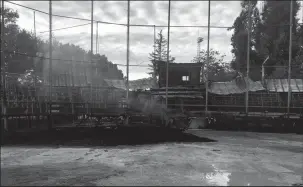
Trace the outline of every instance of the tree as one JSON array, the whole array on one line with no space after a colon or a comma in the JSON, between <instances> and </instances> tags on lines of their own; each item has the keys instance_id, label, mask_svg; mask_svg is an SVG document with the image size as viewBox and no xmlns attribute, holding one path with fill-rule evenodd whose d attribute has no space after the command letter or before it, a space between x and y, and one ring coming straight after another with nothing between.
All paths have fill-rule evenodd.
<instances>
[{"instance_id":1,"label":"tree","mask_svg":"<svg viewBox=\"0 0 303 187\"><path fill-rule=\"evenodd\" d=\"M153 51L150 55L151 64L149 64L149 65L151 72L148 73L155 79L158 74L159 74L157 66L157 62L160 61L167 61L167 41L163 35L162 30L158 33L158 37L157 37L154 45L155 51ZM170 62L174 62L175 60L175 58L170 56Z\"/></svg>"},{"instance_id":2,"label":"tree","mask_svg":"<svg viewBox=\"0 0 303 187\"><path fill-rule=\"evenodd\" d=\"M303 79L303 25L299 25L301 26L298 29L297 35L297 39L299 50L297 53L297 54L292 62L293 65L291 71L292 71L291 76L292 74L292 78L298 78Z\"/></svg>"},{"instance_id":3,"label":"tree","mask_svg":"<svg viewBox=\"0 0 303 187\"><path fill-rule=\"evenodd\" d=\"M247 48L248 26L249 10L249 2L245 0L246 1L241 1L242 10L239 16L235 20L231 29L227 29L229 30L233 29L234 32L231 38L231 44L233 48L231 52L233 53L234 57L231 63L231 67L236 70L245 74L246 74L246 70ZM260 66L260 58L258 54L258 50L260 45L260 22L261 22L258 8L256 6L258 1L251 1L251 27L250 32L251 30L250 57L250 61L251 67Z\"/></svg>"},{"instance_id":4,"label":"tree","mask_svg":"<svg viewBox=\"0 0 303 187\"><path fill-rule=\"evenodd\" d=\"M272 66L279 65L287 66L288 62L289 54L289 38L290 32L289 27L290 1L266 1L264 7L264 11L262 14L262 22L260 28L261 35L260 40L261 42L258 50L263 59L269 56L269 60L267 63L268 66ZM294 0L293 5L293 13L292 17L293 21L292 33L293 37L292 46L292 60L296 57L300 51L300 47L299 40L300 35L298 31L298 19L295 18L299 9L299 2ZM269 75L273 74L276 68L272 67L273 68L266 68L266 73ZM286 77L285 73L282 77Z\"/></svg>"},{"instance_id":5,"label":"tree","mask_svg":"<svg viewBox=\"0 0 303 187\"><path fill-rule=\"evenodd\" d=\"M6 8L4 11L5 24L4 31L4 44L5 49L4 58L5 72L17 74L19 76L15 76L15 80L17 83L17 80L23 84L30 84L34 82L41 82L43 78L48 77L49 59L49 41L43 41L39 38L37 38L31 33L25 30L20 29L16 22L19 17L18 13L12 9ZM80 73L83 73L83 70L90 67L90 51L86 51L78 46L71 44L63 44L54 38L52 50L53 54L52 59L63 59L61 60L53 60L52 68L53 70L53 75L62 75L66 73L70 73L72 71L71 66L73 62L76 69L73 70L76 79L80 77ZM93 54L94 64L94 69L93 76L87 72L87 76L92 76L96 83L102 82L103 78L118 79L122 79L123 77L122 71L117 68L118 67L108 60L105 55ZM82 60L83 64L79 64ZM61 83L66 84L61 81Z\"/></svg>"},{"instance_id":6,"label":"tree","mask_svg":"<svg viewBox=\"0 0 303 187\"><path fill-rule=\"evenodd\" d=\"M34 62L37 61L34 57L37 53L38 48L36 39L33 34L25 30L20 29L16 22L19 17L18 12L13 10L9 8L5 8L4 11L4 59L3 68L5 68L5 72L12 73L19 75L26 73L26 74L30 73L34 66ZM14 81L17 81L20 76L14 76Z\"/></svg>"},{"instance_id":7,"label":"tree","mask_svg":"<svg viewBox=\"0 0 303 187\"><path fill-rule=\"evenodd\" d=\"M11 51L14 51L15 47L15 41L17 37L16 37L19 31L19 27L16 25L16 21L19 17L19 14L15 11L9 8L5 8L3 13L1 8L1 11L0 9L1 17L3 14L4 18L4 34L4 39L3 37L4 46L3 46L5 51L4 56L4 62L1 67L1 68L5 68L5 71L7 71L8 62L10 59L12 55L7 52L8 49L14 49ZM0 20L0 24L2 25L2 20Z\"/></svg>"},{"instance_id":8,"label":"tree","mask_svg":"<svg viewBox=\"0 0 303 187\"><path fill-rule=\"evenodd\" d=\"M5 25L16 24L16 22L19 17L19 16L18 12L13 10L9 8L4 8L4 21ZM2 9L0 9L0 13L2 16ZM0 20L0 24L1 22L3 20Z\"/></svg>"},{"instance_id":9,"label":"tree","mask_svg":"<svg viewBox=\"0 0 303 187\"><path fill-rule=\"evenodd\" d=\"M89 83L92 78L93 84L98 85L102 84L104 79L123 79L123 75L122 71L118 69L116 65L115 65L104 55L97 54L93 54L93 65L90 61L91 53L90 51L86 51L78 46L72 44L66 43L68 44L63 44L56 40L53 40L53 59L63 59L61 60L53 60L52 69L54 78L56 78L65 74L71 75L72 71L73 71L74 84L81 83L85 83L86 79ZM43 64L47 65L43 67L43 74L47 76L49 71L48 66L48 59L45 59ZM63 79L61 79L61 84L65 84ZM48 56L47 51L46 52L45 56Z\"/></svg>"},{"instance_id":10,"label":"tree","mask_svg":"<svg viewBox=\"0 0 303 187\"><path fill-rule=\"evenodd\" d=\"M261 15L256 5L257 1L251 1L252 7L252 20L251 37L250 60L250 77L253 79L261 79L261 66L264 60L268 57L270 57L265 66L272 66L271 68L267 67L265 68L266 74L276 78L278 74L280 79L287 76L287 68L276 68L273 66L287 66L289 53L289 25L290 5L290 1L265 1L264 9ZM234 29L234 33L232 36L231 40L233 48L232 51L234 58L231 64L232 68L245 74L246 74L247 35L248 11L248 1L241 1L242 10L240 14L234 22L232 29ZM296 15L299 9L299 4L296 0L293 4L293 23L292 32L293 36L292 49L292 58L294 63L296 57L299 56L300 49L299 44L301 34L298 25L298 20L296 19Z\"/></svg>"},{"instance_id":11,"label":"tree","mask_svg":"<svg viewBox=\"0 0 303 187\"><path fill-rule=\"evenodd\" d=\"M207 60L207 50L201 50L200 53L200 57L194 57L194 60L193 58L192 62L197 63L202 63L202 72L208 72L208 80L213 81L226 81L231 80L234 75L234 74L230 69L228 64L224 62L224 59L225 55L221 55L220 52L213 49L210 49L209 56L209 62L208 71L206 66ZM205 80L204 74L202 74L202 81Z\"/></svg>"}]
</instances>

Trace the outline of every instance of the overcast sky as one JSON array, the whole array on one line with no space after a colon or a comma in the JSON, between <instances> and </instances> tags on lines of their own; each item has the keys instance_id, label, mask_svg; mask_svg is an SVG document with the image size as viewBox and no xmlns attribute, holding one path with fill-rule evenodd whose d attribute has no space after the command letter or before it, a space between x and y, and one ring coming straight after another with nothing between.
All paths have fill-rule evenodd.
<instances>
[{"instance_id":1,"label":"overcast sky","mask_svg":"<svg viewBox=\"0 0 303 187\"><path fill-rule=\"evenodd\" d=\"M201 48L206 50L207 42L207 28L170 28L170 43L171 55L175 57L177 62L187 63L191 61L197 52L197 37L200 36L204 38ZM126 64L126 45L127 27L103 24L99 24L99 54L105 54L112 63ZM168 1L132 1L130 5L130 24L168 25ZM208 1L171 1L171 25L207 25L208 5ZM130 64L135 64L147 65L149 53L153 52L153 39L154 32L153 27L130 27ZM127 1L94 1L94 20L118 23L127 23ZM213 1L211 4L211 25L216 26L232 26L234 20L239 14L241 10L240 1ZM53 1L53 14L82 18L90 19L91 1ZM85 26L57 31L54 31L54 37L63 43L71 43L78 45L87 50L90 50L90 34L91 28L89 24ZM215 49L226 55L225 61L229 63L232 58L230 40L232 33L233 32L223 28L210 28L210 47ZM8 6L18 11L20 16L18 23L19 27L34 31L34 21L33 10L28 9L5 2L5 6ZM40 33L49 29L49 20L48 15L36 12L36 27L37 35L44 39L48 39L48 32ZM57 17L53 16L53 29L55 29L88 23L91 22ZM49 11L49 1L13 1L13 2L46 12ZM149 70L145 67L130 67L130 80L148 77L147 73ZM156 33L162 29L167 39L167 28L156 28ZM96 23L94 26L94 53L95 51L95 45ZM126 66L118 66L126 75ZM300 11L299 17L301 18L302 11Z\"/></svg>"}]
</instances>

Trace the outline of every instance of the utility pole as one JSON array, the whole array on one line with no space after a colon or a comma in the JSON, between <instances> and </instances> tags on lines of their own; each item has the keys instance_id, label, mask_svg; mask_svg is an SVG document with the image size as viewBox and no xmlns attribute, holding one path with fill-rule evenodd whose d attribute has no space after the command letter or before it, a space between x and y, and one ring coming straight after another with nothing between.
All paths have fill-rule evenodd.
<instances>
[{"instance_id":1,"label":"utility pole","mask_svg":"<svg viewBox=\"0 0 303 187\"><path fill-rule=\"evenodd\" d=\"M49 3L49 127L48 125L49 131L52 127L52 122L53 124L52 117L52 49L53 51L52 46L52 1L50 0Z\"/></svg>"},{"instance_id":2,"label":"utility pole","mask_svg":"<svg viewBox=\"0 0 303 187\"><path fill-rule=\"evenodd\" d=\"M166 106L168 109L168 86L169 70L168 72L169 64L169 58L170 42L170 13L171 1L169 0L168 11L168 31L167 35L168 33L167 46L167 56L166 71Z\"/></svg>"},{"instance_id":3,"label":"utility pole","mask_svg":"<svg viewBox=\"0 0 303 187\"><path fill-rule=\"evenodd\" d=\"M0 74L1 80L1 101L2 108L1 115L1 122L3 117L3 122L4 130L8 130L6 114L6 71L5 73L6 69L4 54L5 47L4 44L5 44L4 39L4 30L5 26L4 21L4 0L2 0L1 3L1 13L2 11L1 20L1 61L0 65L1 75Z\"/></svg>"},{"instance_id":4,"label":"utility pole","mask_svg":"<svg viewBox=\"0 0 303 187\"><path fill-rule=\"evenodd\" d=\"M251 11L252 13L251 1L249 1L248 8L248 26L247 31L248 35L247 40L247 68L246 79L247 77L246 82L246 87L245 104L245 111L247 115L248 113L248 109L249 93L249 77L250 61L250 45L251 35L250 37L251 33Z\"/></svg>"},{"instance_id":5,"label":"utility pole","mask_svg":"<svg viewBox=\"0 0 303 187\"><path fill-rule=\"evenodd\" d=\"M207 38L208 36L207 43L207 59L206 70L205 77L206 79L205 84L206 92L205 96L206 94L205 107L205 116L208 112L208 78L209 62L210 58L209 53L210 45L209 47L210 41L210 6L211 8L210 0L208 2L208 34Z\"/></svg>"},{"instance_id":6,"label":"utility pole","mask_svg":"<svg viewBox=\"0 0 303 187\"><path fill-rule=\"evenodd\" d=\"M293 19L293 0L290 0L290 23L289 28L290 32L289 39L289 55L288 72L288 92L287 109L287 113L289 116L290 110L291 94L291 89L290 85L291 77L291 69L292 53L292 35Z\"/></svg>"},{"instance_id":7,"label":"utility pole","mask_svg":"<svg viewBox=\"0 0 303 187\"><path fill-rule=\"evenodd\" d=\"M127 59L126 74L127 72L126 87L127 91L126 94L127 103L129 103L129 42L130 26L130 0L128 0L127 18Z\"/></svg>"}]
</instances>

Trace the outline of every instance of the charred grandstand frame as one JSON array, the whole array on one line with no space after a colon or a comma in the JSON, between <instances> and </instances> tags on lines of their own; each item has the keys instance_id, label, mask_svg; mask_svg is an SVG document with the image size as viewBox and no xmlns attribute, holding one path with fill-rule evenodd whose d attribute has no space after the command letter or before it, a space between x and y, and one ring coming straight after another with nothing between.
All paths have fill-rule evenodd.
<instances>
[{"instance_id":1,"label":"charred grandstand frame","mask_svg":"<svg viewBox=\"0 0 303 187\"><path fill-rule=\"evenodd\" d=\"M230 28L230 27L210 25L210 0L208 6L208 26L170 26L170 0L168 8L168 25L138 25L130 24L130 1L128 1L128 15L127 24L110 23L94 20L93 14L94 10L94 4L92 0L91 5L91 23L91 55L89 60L79 61L58 59L54 59L50 50L48 58L37 55L30 55L8 50L4 47L2 38L1 53L1 118L4 129L14 129L10 127L27 123L30 128L36 124L47 123L49 128L53 128L59 123L73 123L79 126L83 124L106 126L120 127L141 126L155 126L173 128L184 130L188 128L191 119L196 118L204 119L208 127L222 128L223 121L239 128L244 128L244 122L248 124L252 122L275 124L277 128L302 128L303 120L303 79L291 79L291 53L292 33L289 37L289 48L288 77L284 79L268 79L263 76L261 81L252 81L249 76L250 68L249 49L246 60L246 75L239 74L232 81L224 82L214 82L208 77L209 59L210 28ZM160 72L158 84L155 80L141 85L134 85L130 83L129 78L129 60L130 47L129 36L130 27L149 27L154 29L154 44L156 35L155 31L157 27L167 27L168 31L167 36L168 42L167 59L169 59L170 39L170 28L175 27L208 28L207 45L207 59L204 65L197 63L180 64L163 61L158 61ZM101 72L97 72L96 66L98 59L93 59L94 48L93 43L94 23L115 24L127 27L126 80L103 79ZM36 60L49 60L49 66L47 75L34 75L42 79L36 78L26 85L15 83L20 75L5 72L4 53L18 55ZM52 14L52 3L50 0L49 5L49 35L49 48L52 49L52 17L57 16ZM67 70L58 74L53 73L53 64L57 61L64 62ZM75 72L75 66L80 66L83 72ZM247 41L249 47L251 38L249 29ZM205 77L200 76L200 69L205 70ZM2 16L1 27L4 28L4 16ZM185 80L179 80L178 75L185 76ZM2 13L4 9L4 1L2 1ZM288 27L292 28L292 18ZM194 70L199 69L198 75ZM251 26L251 19L247 25ZM267 67L264 62L262 67ZM1 38L5 37L1 32ZM150 87L150 90L143 90Z\"/></svg>"}]
</instances>

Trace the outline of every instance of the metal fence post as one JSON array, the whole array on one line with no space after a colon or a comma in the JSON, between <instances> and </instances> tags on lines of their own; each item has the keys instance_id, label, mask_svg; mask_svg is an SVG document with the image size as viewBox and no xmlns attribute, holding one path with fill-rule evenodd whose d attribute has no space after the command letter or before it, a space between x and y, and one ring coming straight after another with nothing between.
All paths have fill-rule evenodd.
<instances>
[{"instance_id":1,"label":"metal fence post","mask_svg":"<svg viewBox=\"0 0 303 187\"><path fill-rule=\"evenodd\" d=\"M92 88L93 84L93 25L94 21L93 20L94 16L93 18L94 8L94 1L92 0L91 3L91 47L90 62L91 62L89 70L90 70L90 80L91 78L90 83L90 103L88 107L90 108L90 112L92 115L93 111L92 107L93 105L93 92L92 94L93 90Z\"/></svg>"},{"instance_id":2,"label":"metal fence post","mask_svg":"<svg viewBox=\"0 0 303 187\"><path fill-rule=\"evenodd\" d=\"M210 0L208 2L208 31L207 48L207 61L206 68L205 79L206 77L205 86L206 90L205 97L206 95L205 106L205 115L207 114L208 110L208 73L209 65L210 57L209 53L210 45L209 47L210 39L210 5L211 7L210 2L211 4Z\"/></svg>"},{"instance_id":3,"label":"metal fence post","mask_svg":"<svg viewBox=\"0 0 303 187\"><path fill-rule=\"evenodd\" d=\"M289 116L290 110L291 94L290 82L291 80L291 69L292 53L292 35L293 19L293 0L290 0L290 23L289 28L290 32L289 39L289 54L288 71L288 92L287 109L287 113Z\"/></svg>"},{"instance_id":4,"label":"metal fence post","mask_svg":"<svg viewBox=\"0 0 303 187\"><path fill-rule=\"evenodd\" d=\"M170 62L169 58L170 42L170 13L171 1L169 0L168 11L168 31L167 46L167 57L166 72L166 106L168 109L168 87L169 71L168 72L169 65L169 60Z\"/></svg>"},{"instance_id":5,"label":"metal fence post","mask_svg":"<svg viewBox=\"0 0 303 187\"><path fill-rule=\"evenodd\" d=\"M251 8L252 8L251 5L251 1L247 2L249 3L248 6L249 6L248 11L248 22L247 35L248 33L247 40L247 68L246 79L247 77L246 83L246 87L245 104L245 110L246 114L248 114L249 94L249 76L250 60L250 45L251 35L250 37L251 33L251 11L252 13Z\"/></svg>"},{"instance_id":6,"label":"metal fence post","mask_svg":"<svg viewBox=\"0 0 303 187\"><path fill-rule=\"evenodd\" d=\"M1 116L1 122L3 117L3 125L5 130L8 130L7 120L6 113L6 75L6 68L4 54L4 48L5 50L4 41L4 32L5 27L4 18L4 0L2 0L1 3L1 13L2 11L1 20L1 58L1 62L0 66L1 72L1 91L1 103L2 107Z\"/></svg>"},{"instance_id":7,"label":"metal fence post","mask_svg":"<svg viewBox=\"0 0 303 187\"><path fill-rule=\"evenodd\" d=\"M53 123L52 118L52 49L53 51L52 46L52 1L50 0L49 3L49 118L48 125L49 131L52 127Z\"/></svg>"},{"instance_id":8,"label":"metal fence post","mask_svg":"<svg viewBox=\"0 0 303 187\"><path fill-rule=\"evenodd\" d=\"M128 7L127 12L128 10L127 15L127 57L126 61L127 59L126 74L127 72L126 81L126 95L127 103L129 103L129 42L130 26L130 0L128 0Z\"/></svg>"}]
</instances>

